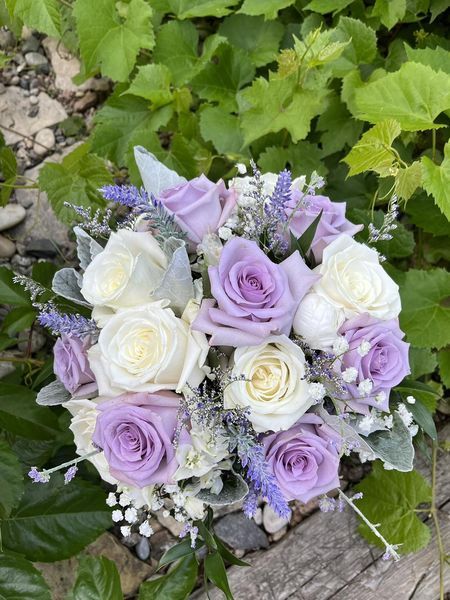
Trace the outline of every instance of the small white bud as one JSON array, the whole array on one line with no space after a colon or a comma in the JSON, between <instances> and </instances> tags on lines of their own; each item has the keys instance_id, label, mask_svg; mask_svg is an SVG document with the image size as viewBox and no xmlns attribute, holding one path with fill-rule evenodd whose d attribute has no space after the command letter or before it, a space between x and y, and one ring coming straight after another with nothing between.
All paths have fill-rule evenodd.
<instances>
[{"instance_id":1,"label":"small white bud","mask_svg":"<svg viewBox=\"0 0 450 600\"><path fill-rule=\"evenodd\" d=\"M364 396L365 396L369 395L373 387L373 382L368 379L364 379L359 383L358 388L359 392Z\"/></svg>"},{"instance_id":2,"label":"small white bud","mask_svg":"<svg viewBox=\"0 0 450 600\"><path fill-rule=\"evenodd\" d=\"M139 527L139 533L143 536L148 538L149 537L153 534L153 530L148 520L142 523Z\"/></svg>"},{"instance_id":3,"label":"small white bud","mask_svg":"<svg viewBox=\"0 0 450 600\"><path fill-rule=\"evenodd\" d=\"M310 395L313 400L317 402L320 402L324 398L326 394L326 390L324 385L321 383L314 382L316 383L311 383L309 387Z\"/></svg>"},{"instance_id":4,"label":"small white bud","mask_svg":"<svg viewBox=\"0 0 450 600\"><path fill-rule=\"evenodd\" d=\"M126 521L131 524L135 523L137 520L137 512L136 508L132 507L128 508L127 508L124 514L125 521Z\"/></svg>"},{"instance_id":5,"label":"small white bud","mask_svg":"<svg viewBox=\"0 0 450 600\"><path fill-rule=\"evenodd\" d=\"M347 341L343 336L340 336L334 341L333 346L333 353L337 356L341 355L348 351L349 347L349 345Z\"/></svg>"},{"instance_id":6,"label":"small white bud","mask_svg":"<svg viewBox=\"0 0 450 600\"><path fill-rule=\"evenodd\" d=\"M119 497L119 502L120 506L125 507L130 505L131 503L131 499L130 497L126 492L122 492Z\"/></svg>"},{"instance_id":7,"label":"small white bud","mask_svg":"<svg viewBox=\"0 0 450 600\"><path fill-rule=\"evenodd\" d=\"M245 175L247 171L247 168L245 164L241 163L237 163L236 166L238 173L242 175Z\"/></svg>"},{"instance_id":8,"label":"small white bud","mask_svg":"<svg viewBox=\"0 0 450 600\"><path fill-rule=\"evenodd\" d=\"M358 372L356 368L354 367L349 367L344 370L342 374L342 379L347 383L353 383L357 378Z\"/></svg>"},{"instance_id":9,"label":"small white bud","mask_svg":"<svg viewBox=\"0 0 450 600\"><path fill-rule=\"evenodd\" d=\"M131 527L129 526L121 526L120 529L120 531L123 537L129 537L131 534Z\"/></svg>"},{"instance_id":10,"label":"small white bud","mask_svg":"<svg viewBox=\"0 0 450 600\"><path fill-rule=\"evenodd\" d=\"M218 234L221 239L226 240L230 239L232 237L233 233L231 229L227 227L223 226L218 229Z\"/></svg>"},{"instance_id":11,"label":"small white bud","mask_svg":"<svg viewBox=\"0 0 450 600\"><path fill-rule=\"evenodd\" d=\"M110 492L106 500L106 504L110 507L113 507L117 505L117 501L116 494L111 492Z\"/></svg>"},{"instance_id":12,"label":"small white bud","mask_svg":"<svg viewBox=\"0 0 450 600\"><path fill-rule=\"evenodd\" d=\"M409 404L414 404L416 403L416 399L414 397L410 395L409 397L408 395L406 399Z\"/></svg>"},{"instance_id":13,"label":"small white bud","mask_svg":"<svg viewBox=\"0 0 450 600\"><path fill-rule=\"evenodd\" d=\"M112 520L115 522L119 522L123 520L123 515L122 511L117 509L112 512Z\"/></svg>"},{"instance_id":14,"label":"small white bud","mask_svg":"<svg viewBox=\"0 0 450 600\"><path fill-rule=\"evenodd\" d=\"M357 351L360 356L363 357L367 355L371 348L371 344L366 340L362 340L364 341L358 346Z\"/></svg>"}]
</instances>

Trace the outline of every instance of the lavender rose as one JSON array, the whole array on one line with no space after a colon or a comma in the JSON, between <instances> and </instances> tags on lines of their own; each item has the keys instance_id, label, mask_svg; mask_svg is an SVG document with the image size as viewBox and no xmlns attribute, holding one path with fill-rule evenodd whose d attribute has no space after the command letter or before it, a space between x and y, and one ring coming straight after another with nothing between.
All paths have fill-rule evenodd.
<instances>
[{"instance_id":1,"label":"lavender rose","mask_svg":"<svg viewBox=\"0 0 450 600\"><path fill-rule=\"evenodd\" d=\"M360 412L366 412L368 406L375 406L381 410L389 411L389 391L401 382L404 377L410 373L408 357L409 344L403 341L404 334L399 328L397 319L381 320L363 314L346 321L339 331L345 338L349 345L349 350L343 355L341 369L347 373L347 379L352 379L352 369L355 380L346 384L349 397L355 399L348 402L351 408Z\"/></svg>"},{"instance_id":2,"label":"lavender rose","mask_svg":"<svg viewBox=\"0 0 450 600\"><path fill-rule=\"evenodd\" d=\"M218 266L210 266L208 270L213 299L204 299L197 317L193 324L193 328L211 335L210 344L238 347L258 344L271 334L289 334L299 302L318 278L305 264L297 251L279 264L274 264L254 242L237 237L229 240L223 248Z\"/></svg>"},{"instance_id":3,"label":"lavender rose","mask_svg":"<svg viewBox=\"0 0 450 600\"><path fill-rule=\"evenodd\" d=\"M174 215L175 220L182 230L186 233L189 240L193 245L198 245L202 240L205 234L214 232L226 222L236 203L235 192L227 190L222 180L217 183L212 182L203 175L176 187L165 190L158 198L169 213Z\"/></svg>"},{"instance_id":4,"label":"lavender rose","mask_svg":"<svg viewBox=\"0 0 450 600\"><path fill-rule=\"evenodd\" d=\"M98 405L99 414L93 436L93 443L103 450L111 475L120 481L141 488L151 484L170 482L178 466L175 456L173 441L177 424L177 416L179 405L178 396L170 392L161 392L153 394L141 393L125 394L107 402Z\"/></svg>"},{"instance_id":5,"label":"lavender rose","mask_svg":"<svg viewBox=\"0 0 450 600\"><path fill-rule=\"evenodd\" d=\"M290 222L290 228L292 232L296 237L300 237L313 222L322 210L322 215L317 227L311 246L312 252L316 261L321 262L324 248L328 245L338 236L344 233L350 236L354 235L362 229L364 225L355 225L345 218L346 202L332 202L328 197L320 196L305 196L301 202L307 206L297 211ZM288 205L287 213L290 215L298 203L301 198L300 192L294 191Z\"/></svg>"},{"instance_id":6,"label":"lavender rose","mask_svg":"<svg viewBox=\"0 0 450 600\"><path fill-rule=\"evenodd\" d=\"M317 496L339 487L338 469L339 465L338 439L337 434L328 427L318 415L307 413L289 430L269 435L263 438L267 463L276 478L279 487L287 501L296 499L305 503Z\"/></svg>"},{"instance_id":7,"label":"lavender rose","mask_svg":"<svg viewBox=\"0 0 450 600\"><path fill-rule=\"evenodd\" d=\"M97 387L94 376L89 364L87 356L87 351L91 344L88 337L83 339L70 335L63 334L56 342L54 346L54 373L70 393L79 397L83 396L85 397L95 391Z\"/></svg>"}]
</instances>

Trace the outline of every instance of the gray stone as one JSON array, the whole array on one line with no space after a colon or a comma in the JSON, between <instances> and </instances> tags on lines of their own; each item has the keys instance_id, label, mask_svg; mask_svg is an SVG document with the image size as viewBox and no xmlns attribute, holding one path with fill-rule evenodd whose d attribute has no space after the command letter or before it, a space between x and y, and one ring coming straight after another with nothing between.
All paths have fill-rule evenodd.
<instances>
[{"instance_id":1,"label":"gray stone","mask_svg":"<svg viewBox=\"0 0 450 600\"><path fill-rule=\"evenodd\" d=\"M14 372L15 368L14 364L11 362L7 362L2 360L1 362L0 360L0 379Z\"/></svg>"},{"instance_id":2,"label":"gray stone","mask_svg":"<svg viewBox=\"0 0 450 600\"><path fill-rule=\"evenodd\" d=\"M33 147L34 152L39 156L42 156L52 151L56 143L55 136L51 128L44 128L37 133L35 137L35 143ZM40 101L37 97L35 101Z\"/></svg>"},{"instance_id":3,"label":"gray stone","mask_svg":"<svg viewBox=\"0 0 450 600\"><path fill-rule=\"evenodd\" d=\"M2 83L0 81L0 95L5 93L6 91L6 86Z\"/></svg>"},{"instance_id":4,"label":"gray stone","mask_svg":"<svg viewBox=\"0 0 450 600\"><path fill-rule=\"evenodd\" d=\"M37 52L29 52L25 54L25 60L28 66L30 66L38 69L43 66L48 64L48 61L46 57L41 54Z\"/></svg>"},{"instance_id":5,"label":"gray stone","mask_svg":"<svg viewBox=\"0 0 450 600\"><path fill-rule=\"evenodd\" d=\"M42 239L31 239L26 245L26 253L37 258L52 258L56 257L58 253L58 249L56 245L49 239L44 238Z\"/></svg>"},{"instance_id":6,"label":"gray stone","mask_svg":"<svg viewBox=\"0 0 450 600\"><path fill-rule=\"evenodd\" d=\"M10 86L3 95L0 96L0 109L1 121L4 126L13 129L16 133L6 130L2 132L4 135L7 145L12 145L23 139L23 136L31 136L44 128L53 126L67 118L67 113L61 104L57 101L49 97L47 93L41 92L39 96L39 105L31 108L39 110L30 113L30 100L23 97L21 90L14 86Z\"/></svg>"},{"instance_id":7,"label":"gray stone","mask_svg":"<svg viewBox=\"0 0 450 600\"><path fill-rule=\"evenodd\" d=\"M265 531L271 534L274 534L282 529L288 524L290 519L286 519L279 516L272 508L269 504L266 504L263 509L263 524Z\"/></svg>"},{"instance_id":8,"label":"gray stone","mask_svg":"<svg viewBox=\"0 0 450 600\"><path fill-rule=\"evenodd\" d=\"M37 105L39 103L39 99L35 96L31 96L30 95L28 91L28 96L30 96L30 105ZM25 92L24 95L25 97Z\"/></svg>"},{"instance_id":9,"label":"gray stone","mask_svg":"<svg viewBox=\"0 0 450 600\"><path fill-rule=\"evenodd\" d=\"M24 268L29 267L32 263L33 262L31 258L30 257L22 256L16 254L12 257L11 264L14 267L20 267Z\"/></svg>"},{"instance_id":10,"label":"gray stone","mask_svg":"<svg viewBox=\"0 0 450 600\"><path fill-rule=\"evenodd\" d=\"M157 519L161 525L170 531L175 537L179 537L180 533L184 530L184 524L177 521L171 516L164 517L162 514L162 511L158 511L156 514Z\"/></svg>"},{"instance_id":11,"label":"gray stone","mask_svg":"<svg viewBox=\"0 0 450 600\"><path fill-rule=\"evenodd\" d=\"M74 103L73 108L75 112L83 112L97 104L97 94L93 91L89 91Z\"/></svg>"},{"instance_id":12,"label":"gray stone","mask_svg":"<svg viewBox=\"0 0 450 600\"><path fill-rule=\"evenodd\" d=\"M9 49L14 47L16 43L15 37L11 31L7 30L0 30L0 49L4 50Z\"/></svg>"},{"instance_id":13,"label":"gray stone","mask_svg":"<svg viewBox=\"0 0 450 600\"><path fill-rule=\"evenodd\" d=\"M267 536L256 524L252 519L248 519L243 513L232 513L219 520L215 525L215 531L220 538L231 547L235 549L248 550L263 548L267 548L269 544Z\"/></svg>"},{"instance_id":14,"label":"gray stone","mask_svg":"<svg viewBox=\"0 0 450 600\"><path fill-rule=\"evenodd\" d=\"M31 343L29 347L29 330L21 332L19 335L19 339L18 346L19 350L24 353L30 348L31 355L32 354L36 353L44 347L46 343L46 338L44 334L39 331L40 330L34 329L31 335Z\"/></svg>"},{"instance_id":15,"label":"gray stone","mask_svg":"<svg viewBox=\"0 0 450 600\"><path fill-rule=\"evenodd\" d=\"M17 204L9 204L3 207L0 207L0 231L7 230L15 226L20 223L25 219L26 213L25 209L21 205Z\"/></svg>"},{"instance_id":16,"label":"gray stone","mask_svg":"<svg viewBox=\"0 0 450 600\"><path fill-rule=\"evenodd\" d=\"M150 546L149 542L147 538L142 536L137 544L136 543L135 550L136 554L140 560L145 561L150 557Z\"/></svg>"},{"instance_id":17,"label":"gray stone","mask_svg":"<svg viewBox=\"0 0 450 600\"><path fill-rule=\"evenodd\" d=\"M23 42L22 47L22 51L24 54L32 52L36 53L39 49L40 43L39 39L33 35L29 37Z\"/></svg>"},{"instance_id":18,"label":"gray stone","mask_svg":"<svg viewBox=\"0 0 450 600\"><path fill-rule=\"evenodd\" d=\"M16 250L16 246L15 246L14 242L5 237L1 235L0 236L0 258L9 258L13 256Z\"/></svg>"}]
</instances>

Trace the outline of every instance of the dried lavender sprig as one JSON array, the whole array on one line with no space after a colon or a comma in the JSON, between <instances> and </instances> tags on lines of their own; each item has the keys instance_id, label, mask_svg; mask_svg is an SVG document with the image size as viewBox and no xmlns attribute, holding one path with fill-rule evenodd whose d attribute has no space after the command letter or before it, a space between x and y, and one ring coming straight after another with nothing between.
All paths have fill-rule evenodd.
<instances>
[{"instance_id":1,"label":"dried lavender sprig","mask_svg":"<svg viewBox=\"0 0 450 600\"><path fill-rule=\"evenodd\" d=\"M65 201L63 205L74 210L77 215L81 217L82 220L81 227L93 236L104 237L109 237L111 230L109 224L112 214L111 210L107 209L103 212L99 208L93 213L91 208L87 208L73 204Z\"/></svg>"},{"instance_id":2,"label":"dried lavender sprig","mask_svg":"<svg viewBox=\"0 0 450 600\"><path fill-rule=\"evenodd\" d=\"M28 476L32 479L33 483L48 483L52 473L68 468L68 470L65 475L65 483L71 482L77 471L77 464L98 454L102 451L100 450L95 450L83 456L81 456L52 468L39 471L36 467L32 467L28 473Z\"/></svg>"},{"instance_id":3,"label":"dried lavender sprig","mask_svg":"<svg viewBox=\"0 0 450 600\"><path fill-rule=\"evenodd\" d=\"M156 231L155 236L156 237L163 241L173 237L181 239L185 239L186 235L180 228L176 222L173 215L169 213L162 203L151 193L149 206L145 210L145 214L144 218L148 221L151 227Z\"/></svg>"},{"instance_id":4,"label":"dried lavender sprig","mask_svg":"<svg viewBox=\"0 0 450 600\"><path fill-rule=\"evenodd\" d=\"M105 199L133 209L144 209L148 207L149 203L149 198L147 193L144 188L139 189L132 185L106 185L99 189Z\"/></svg>"},{"instance_id":5,"label":"dried lavender sprig","mask_svg":"<svg viewBox=\"0 0 450 600\"><path fill-rule=\"evenodd\" d=\"M94 321L78 314L68 314L62 313L50 302L40 306L40 312L37 318L40 325L49 329L54 335L65 334L71 334L78 337L85 337L89 335L97 335L98 331L97 327Z\"/></svg>"},{"instance_id":6,"label":"dried lavender sprig","mask_svg":"<svg viewBox=\"0 0 450 600\"><path fill-rule=\"evenodd\" d=\"M387 211L383 219L383 223L378 230L373 223L369 223L368 228L369 232L368 243L375 243L381 241L387 241L391 240L393 236L390 232L397 229L398 225L396 222L398 215L398 198L394 194L389 202Z\"/></svg>"},{"instance_id":7,"label":"dried lavender sprig","mask_svg":"<svg viewBox=\"0 0 450 600\"><path fill-rule=\"evenodd\" d=\"M13 282L24 287L25 291L29 293L32 303L36 302L36 298L48 290L40 284L32 279L23 275L15 275L13 278Z\"/></svg>"},{"instance_id":8,"label":"dried lavender sprig","mask_svg":"<svg viewBox=\"0 0 450 600\"><path fill-rule=\"evenodd\" d=\"M273 193L268 202L266 202L264 208L266 220L266 231L268 239L269 249L280 252L281 254L285 253L288 247L288 242L286 238L280 230L280 226L287 221L288 217L286 209L288 203L291 197L291 184L292 186L291 172L285 169L279 175Z\"/></svg>"}]
</instances>

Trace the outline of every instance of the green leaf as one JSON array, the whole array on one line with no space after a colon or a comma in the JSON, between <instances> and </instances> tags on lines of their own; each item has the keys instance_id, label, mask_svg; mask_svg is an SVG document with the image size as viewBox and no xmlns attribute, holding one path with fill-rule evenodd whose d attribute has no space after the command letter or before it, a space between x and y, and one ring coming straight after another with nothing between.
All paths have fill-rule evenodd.
<instances>
[{"instance_id":1,"label":"green leaf","mask_svg":"<svg viewBox=\"0 0 450 600\"><path fill-rule=\"evenodd\" d=\"M115 563L108 559L102 556L98 557L92 556L81 556L79 559L79 565L76 580L70 595L70 600L123 600L119 574Z\"/></svg>"},{"instance_id":2,"label":"green leaf","mask_svg":"<svg viewBox=\"0 0 450 600\"><path fill-rule=\"evenodd\" d=\"M435 202L441 211L450 222L450 141L444 147L444 158L440 166L436 165L429 157L422 156L423 182L423 186L426 191L433 196Z\"/></svg>"},{"instance_id":3,"label":"green leaf","mask_svg":"<svg viewBox=\"0 0 450 600\"><path fill-rule=\"evenodd\" d=\"M416 379L426 374L433 373L436 368L437 364L436 354L429 349L425 348L418 348L411 346L409 350L409 360L412 378Z\"/></svg>"},{"instance_id":4,"label":"green leaf","mask_svg":"<svg viewBox=\"0 0 450 600\"><path fill-rule=\"evenodd\" d=\"M205 545L199 542L196 544L195 548L192 548L190 536L181 542L170 548L166 551L160 560L158 564L158 569L184 557L190 555L194 553L199 549Z\"/></svg>"},{"instance_id":5,"label":"green leaf","mask_svg":"<svg viewBox=\"0 0 450 600\"><path fill-rule=\"evenodd\" d=\"M0 148L0 169L2 176L4 186L0 184L0 206L7 203L14 188L12 186L15 184L17 176L17 162L14 153L11 148L5 147Z\"/></svg>"},{"instance_id":6,"label":"green leaf","mask_svg":"<svg viewBox=\"0 0 450 600\"><path fill-rule=\"evenodd\" d=\"M376 456L396 470L403 472L407 472L413 470L414 450L410 432L396 412L393 415L393 425L392 430L386 430L377 431L362 439L364 439Z\"/></svg>"},{"instance_id":7,"label":"green leaf","mask_svg":"<svg viewBox=\"0 0 450 600\"><path fill-rule=\"evenodd\" d=\"M7 600L52 600L50 590L41 573L27 560L19 556L12 556L5 554L0 554L0 598Z\"/></svg>"},{"instance_id":8,"label":"green leaf","mask_svg":"<svg viewBox=\"0 0 450 600\"><path fill-rule=\"evenodd\" d=\"M417 399L431 412L435 411L439 398L439 394L430 386L419 381L414 381L410 379L406 379L394 389L405 396L412 395Z\"/></svg>"},{"instance_id":9,"label":"green leaf","mask_svg":"<svg viewBox=\"0 0 450 600\"><path fill-rule=\"evenodd\" d=\"M253 16L264 15L265 19L277 19L278 11L294 4L295 0L244 0L244 2L238 13L241 13Z\"/></svg>"},{"instance_id":10,"label":"green leaf","mask_svg":"<svg viewBox=\"0 0 450 600\"><path fill-rule=\"evenodd\" d=\"M411 269L405 275L404 285L400 289L403 309L400 314L400 323L402 328L406 333L408 341L418 347L424 347L440 349L450 343L450 273L442 269L432 269L427 271Z\"/></svg>"},{"instance_id":11,"label":"green leaf","mask_svg":"<svg viewBox=\"0 0 450 600\"><path fill-rule=\"evenodd\" d=\"M151 139L155 131L168 123L173 113L171 106L166 106L154 111L150 111L146 100L129 95L121 96L114 93L108 100L101 110L96 114L95 119L96 126L93 132L91 152L99 155L112 161L119 166L129 165L127 159L128 154L138 142L151 150L147 141Z\"/></svg>"},{"instance_id":12,"label":"green leaf","mask_svg":"<svg viewBox=\"0 0 450 600\"><path fill-rule=\"evenodd\" d=\"M243 140L240 129L239 120L237 116L226 112L220 107L216 106L208 106L200 112L199 118L201 135L205 141L211 141L214 145L218 152L222 154L239 153L243 145Z\"/></svg>"},{"instance_id":13,"label":"green leaf","mask_svg":"<svg viewBox=\"0 0 450 600\"><path fill-rule=\"evenodd\" d=\"M274 146L269 147L258 157L258 164L263 171L279 172L286 167L290 169L294 177L304 175L310 177L313 171L317 171L320 175L324 176L329 172L322 158L322 152L318 146L306 141L302 141L290 145L286 148L281 148Z\"/></svg>"},{"instance_id":14,"label":"green leaf","mask_svg":"<svg viewBox=\"0 0 450 600\"><path fill-rule=\"evenodd\" d=\"M219 552L216 551L207 555L204 562L205 574L210 581L217 587L224 592L227 600L233 600L233 598L229 585L225 567L223 560Z\"/></svg>"},{"instance_id":15,"label":"green leaf","mask_svg":"<svg viewBox=\"0 0 450 600\"><path fill-rule=\"evenodd\" d=\"M393 119L389 119L379 123L363 134L361 138L346 157L342 160L350 167L349 176L356 175L365 171L370 170L377 172L382 177L392 175L391 169L395 160L395 156L391 150L392 142L401 134L401 129L399 123Z\"/></svg>"},{"instance_id":16,"label":"green leaf","mask_svg":"<svg viewBox=\"0 0 450 600\"><path fill-rule=\"evenodd\" d=\"M97 0L94 4L89 0L77 0L73 8L80 44L80 51L86 73L94 73L100 66L102 74L118 81L126 81L135 64L138 53L141 48L152 49L154 42L154 38L152 26L152 11L150 5L144 0L132 0L126 5L122 4L124 10L119 12L116 0Z\"/></svg>"},{"instance_id":17,"label":"green leaf","mask_svg":"<svg viewBox=\"0 0 450 600\"><path fill-rule=\"evenodd\" d=\"M442 47L438 46L434 48L419 48L413 49L405 43L404 46L408 60L417 63L429 66L435 71L442 71L450 75L450 52Z\"/></svg>"},{"instance_id":18,"label":"green leaf","mask_svg":"<svg viewBox=\"0 0 450 600\"><path fill-rule=\"evenodd\" d=\"M14 11L14 16L22 20L29 28L38 30L54 37L59 37L61 33L61 20L60 5L58 0L16 0Z\"/></svg>"},{"instance_id":19,"label":"green leaf","mask_svg":"<svg viewBox=\"0 0 450 600\"><path fill-rule=\"evenodd\" d=\"M13 282L14 274L11 270L2 266L0 269L0 303L16 306L31 307L29 295L24 289L24 288Z\"/></svg>"},{"instance_id":20,"label":"green leaf","mask_svg":"<svg viewBox=\"0 0 450 600\"><path fill-rule=\"evenodd\" d=\"M330 100L327 109L319 117L317 124L317 130L322 132L320 139L322 147L322 157L328 156L343 149L346 145L351 146L355 145L361 133L363 124L352 117L352 116L337 96L333 96Z\"/></svg>"},{"instance_id":21,"label":"green leaf","mask_svg":"<svg viewBox=\"0 0 450 600\"><path fill-rule=\"evenodd\" d=\"M217 101L223 109L232 111L237 109L235 97L239 89L245 84L252 80L255 72L254 67L247 55L242 51L226 43L220 45L212 56L210 61L201 72L191 80L191 84L193 91L197 93L200 97L210 101Z\"/></svg>"},{"instance_id":22,"label":"green leaf","mask_svg":"<svg viewBox=\"0 0 450 600\"><path fill-rule=\"evenodd\" d=\"M436 72L424 65L408 62L403 64L398 71L387 75L360 88L355 90L355 100L358 118L365 119L372 123L378 123L387 119L394 119L399 122L402 130L413 131L438 128L443 126L434 122L439 114L450 108L450 77L442 72Z\"/></svg>"},{"instance_id":23,"label":"green leaf","mask_svg":"<svg viewBox=\"0 0 450 600\"><path fill-rule=\"evenodd\" d=\"M1 331L5 331L10 337L30 327L36 318L36 312L34 308L30 307L17 307L9 312L4 319L1 326Z\"/></svg>"},{"instance_id":24,"label":"green leaf","mask_svg":"<svg viewBox=\"0 0 450 600\"><path fill-rule=\"evenodd\" d=\"M431 15L430 23L432 23L437 17L438 16L446 10L448 9L448 0L431 0L430 3L430 10L432 17Z\"/></svg>"},{"instance_id":25,"label":"green leaf","mask_svg":"<svg viewBox=\"0 0 450 600\"><path fill-rule=\"evenodd\" d=\"M450 236L450 223L443 215L430 196L426 196L424 193L411 198L406 205L405 209L410 218L411 222L425 231L434 235L441 236Z\"/></svg>"},{"instance_id":26,"label":"green leaf","mask_svg":"<svg viewBox=\"0 0 450 600\"><path fill-rule=\"evenodd\" d=\"M175 14L180 19L186 19L210 16L218 18L226 15L231 12L231 6L237 5L238 0L163 0L159 0L157 8L161 10Z\"/></svg>"},{"instance_id":27,"label":"green leaf","mask_svg":"<svg viewBox=\"0 0 450 600\"><path fill-rule=\"evenodd\" d=\"M45 163L39 174L39 187L46 192L52 207L60 220L68 224L73 224L74 215L73 210L63 204L67 202L86 207L103 208L106 204L98 190L101 186L112 182L112 178L103 160L91 153L89 143L84 143L65 157L61 163Z\"/></svg>"},{"instance_id":28,"label":"green leaf","mask_svg":"<svg viewBox=\"0 0 450 600\"><path fill-rule=\"evenodd\" d=\"M311 120L323 110L326 90L322 89L316 90L298 89L294 80L290 78L278 79L273 78L269 81L259 76L253 83L251 87L247 88L241 92L241 103L246 106L241 118L241 122L245 143L249 144L260 137L269 133L274 133L285 129L290 133L292 140L296 142L306 137L309 132Z\"/></svg>"},{"instance_id":29,"label":"green leaf","mask_svg":"<svg viewBox=\"0 0 450 600\"><path fill-rule=\"evenodd\" d=\"M372 16L376 16L380 18L381 23L390 30L400 21L402 20L406 12L406 0L376 0L375 4L372 11Z\"/></svg>"},{"instance_id":30,"label":"green leaf","mask_svg":"<svg viewBox=\"0 0 450 600\"><path fill-rule=\"evenodd\" d=\"M21 466L19 460L10 447L4 440L0 440L0 487L1 491L0 498L0 519L7 517L13 508L17 506L23 493L24 486Z\"/></svg>"},{"instance_id":31,"label":"green leaf","mask_svg":"<svg viewBox=\"0 0 450 600\"><path fill-rule=\"evenodd\" d=\"M450 349L444 349L439 352L438 355L439 373L442 381L444 385L447 389L450 389Z\"/></svg>"},{"instance_id":32,"label":"green leaf","mask_svg":"<svg viewBox=\"0 0 450 600\"><path fill-rule=\"evenodd\" d=\"M323 210L322 209L312 222L303 233L296 241L296 245L301 251L301 253L304 257L308 254L318 226L321 219Z\"/></svg>"},{"instance_id":33,"label":"green leaf","mask_svg":"<svg viewBox=\"0 0 450 600\"><path fill-rule=\"evenodd\" d=\"M59 430L58 423L55 415L49 408L38 406L35 402L35 393L24 386L9 384L2 382L0 389L0 426L12 433L34 440L44 440L53 439L57 434Z\"/></svg>"},{"instance_id":34,"label":"green leaf","mask_svg":"<svg viewBox=\"0 0 450 600\"><path fill-rule=\"evenodd\" d=\"M413 416L414 420L424 431L432 440L437 441L437 432L435 424L430 411L416 398L416 402L413 404L406 403L407 408Z\"/></svg>"},{"instance_id":35,"label":"green leaf","mask_svg":"<svg viewBox=\"0 0 450 600\"><path fill-rule=\"evenodd\" d=\"M392 544L402 544L398 551L403 554L416 551L426 546L429 542L431 536L429 528L419 518L415 510L420 504L431 502L431 488L423 477L416 471L405 473L384 470L381 463L375 461L372 473L356 486L356 490L363 493L363 497L357 503L359 508L372 523L380 523L379 532ZM359 531L365 539L381 547L381 542L369 529L365 524L361 523Z\"/></svg>"},{"instance_id":36,"label":"green leaf","mask_svg":"<svg viewBox=\"0 0 450 600\"><path fill-rule=\"evenodd\" d=\"M216 534L213 535L218 551L224 560L229 563L233 565L244 567L251 566L250 564L237 558L233 553L229 551Z\"/></svg>"},{"instance_id":37,"label":"green leaf","mask_svg":"<svg viewBox=\"0 0 450 600\"><path fill-rule=\"evenodd\" d=\"M373 62L377 53L377 40L375 31L359 20L348 17L341 17L336 28L332 32L331 40L341 42L347 42L352 41L344 49L341 55L333 64L333 72L338 76L342 76L354 69L359 67L360 64L369 64Z\"/></svg>"},{"instance_id":38,"label":"green leaf","mask_svg":"<svg viewBox=\"0 0 450 600\"><path fill-rule=\"evenodd\" d=\"M189 81L195 70L198 59L197 49L198 43L198 33L194 25L190 22L185 22L172 21L162 25L157 34L154 52L154 60L167 66L171 71L175 85L182 85Z\"/></svg>"},{"instance_id":39,"label":"green leaf","mask_svg":"<svg viewBox=\"0 0 450 600\"><path fill-rule=\"evenodd\" d=\"M191 592L195 585L198 571L198 564L194 553L180 559L179 561L167 574L155 579L142 583L139 590L138 600L187 600Z\"/></svg>"},{"instance_id":40,"label":"green leaf","mask_svg":"<svg viewBox=\"0 0 450 600\"><path fill-rule=\"evenodd\" d=\"M43 484L28 483L20 504L2 524L3 545L9 550L22 553L30 560L35 561L51 562L64 559L74 555L95 539L107 528L111 525L111 513L105 502L105 494L99 487L77 478L68 485L64 485L62 475L53 474L49 483Z\"/></svg>"},{"instance_id":41,"label":"green leaf","mask_svg":"<svg viewBox=\"0 0 450 600\"><path fill-rule=\"evenodd\" d=\"M125 93L141 97L147 99L151 102L153 108L158 108L170 103L173 99L173 95L170 89L171 75L170 70L165 65L151 64L138 67L138 71L129 88Z\"/></svg>"},{"instance_id":42,"label":"green leaf","mask_svg":"<svg viewBox=\"0 0 450 600\"><path fill-rule=\"evenodd\" d=\"M412 164L405 168L400 168L397 173L395 179L395 192L398 196L400 198L406 201L410 199L410 198L422 183L422 165L420 161L414 161Z\"/></svg>"},{"instance_id":43,"label":"green leaf","mask_svg":"<svg viewBox=\"0 0 450 600\"><path fill-rule=\"evenodd\" d=\"M254 17L242 14L234 14L224 19L218 30L219 34L225 36L232 45L245 51L248 55L253 64L259 67L276 60L280 43L283 36L284 30L283 25L277 21L266 21L263 17L259 16Z\"/></svg>"},{"instance_id":44,"label":"green leaf","mask_svg":"<svg viewBox=\"0 0 450 600\"><path fill-rule=\"evenodd\" d=\"M354 1L352 0L312 0L305 6L305 10L313 11L317 13L324 14L331 13L329 12L337 13L341 11Z\"/></svg>"}]
</instances>

